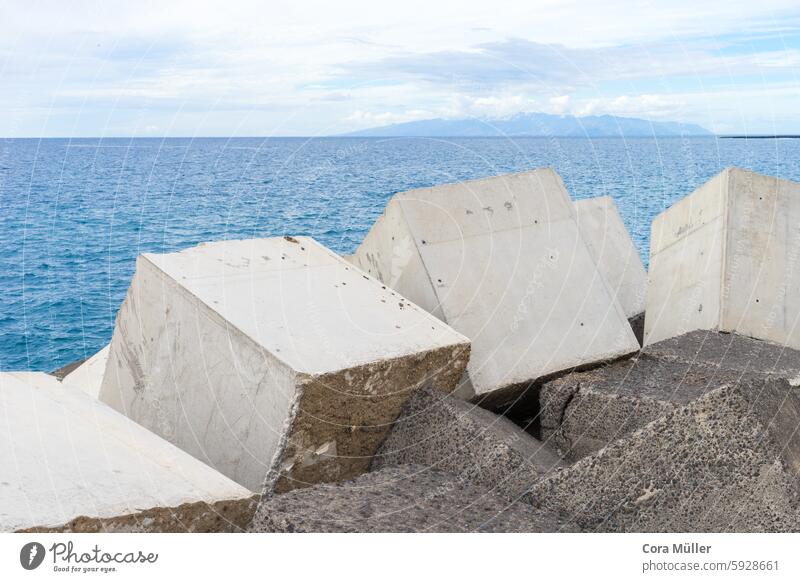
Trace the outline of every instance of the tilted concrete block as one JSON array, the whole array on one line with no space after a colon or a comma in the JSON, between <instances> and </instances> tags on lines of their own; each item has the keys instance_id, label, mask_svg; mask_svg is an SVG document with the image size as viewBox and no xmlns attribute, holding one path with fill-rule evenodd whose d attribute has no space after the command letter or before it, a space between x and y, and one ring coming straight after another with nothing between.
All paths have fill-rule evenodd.
<instances>
[{"instance_id":1,"label":"tilted concrete block","mask_svg":"<svg viewBox=\"0 0 800 582\"><path fill-rule=\"evenodd\" d=\"M251 492L73 386L62 385L57 379L45 373L0 373L0 477L0 532L25 530L89 532L96 531L221 531L240 530L248 524L255 509L255 498Z\"/></svg>"},{"instance_id":2,"label":"tilted concrete block","mask_svg":"<svg viewBox=\"0 0 800 582\"><path fill-rule=\"evenodd\" d=\"M366 470L373 455L410 394L426 383L447 392L454 389L470 355L468 340L391 289L346 262L309 237L285 237L204 244L177 253L139 256L135 277L117 318L100 399L253 491L282 491L303 485L351 478Z\"/></svg>"},{"instance_id":3,"label":"tilted concrete block","mask_svg":"<svg viewBox=\"0 0 800 582\"><path fill-rule=\"evenodd\" d=\"M527 496L528 501L541 509L566 515L587 531L694 532L753 532L800 531L799 495L800 491L800 394L784 380L773 379L760 375L743 375L737 383L725 385L707 393L686 406L669 412L641 429L535 484Z\"/></svg>"},{"instance_id":4,"label":"tilted concrete block","mask_svg":"<svg viewBox=\"0 0 800 582\"><path fill-rule=\"evenodd\" d=\"M574 203L579 230L592 256L605 278L628 319L632 319L645 311L645 300L647 284L647 274L638 251L625 226L612 198L607 196L579 200Z\"/></svg>"},{"instance_id":5,"label":"tilted concrete block","mask_svg":"<svg viewBox=\"0 0 800 582\"><path fill-rule=\"evenodd\" d=\"M735 168L729 168L658 216L652 224L649 278L645 327L645 345L698 329L726 331L770 341L800 349L800 235L795 227L800 221L800 184L774 178Z\"/></svg>"},{"instance_id":6,"label":"tilted concrete block","mask_svg":"<svg viewBox=\"0 0 800 582\"><path fill-rule=\"evenodd\" d=\"M616 362L585 372L570 374L542 384L539 395L541 436L543 440L558 449L565 458L571 461L581 458L638 429L670 411L685 405L708 392L737 380L744 372L792 380L800 376L800 352L751 338L717 332L696 331L647 346L638 357Z\"/></svg>"},{"instance_id":7,"label":"tilted concrete block","mask_svg":"<svg viewBox=\"0 0 800 582\"><path fill-rule=\"evenodd\" d=\"M543 376L636 351L639 347L624 313L578 231L574 207L559 176L553 170L546 169L411 191L395 195L357 250L353 262L470 338L473 347L467 377L457 393L463 397L494 401L497 406L515 397L520 388Z\"/></svg>"},{"instance_id":8,"label":"tilted concrete block","mask_svg":"<svg viewBox=\"0 0 800 582\"><path fill-rule=\"evenodd\" d=\"M414 464L433 470L447 472L462 481L480 485L497 495L516 500L537 481L554 469L563 466L560 457L541 442L507 419L450 395L426 388L412 396L373 461L372 470L395 465Z\"/></svg>"},{"instance_id":9,"label":"tilted concrete block","mask_svg":"<svg viewBox=\"0 0 800 582\"><path fill-rule=\"evenodd\" d=\"M318 485L265 499L259 506L249 530L256 532L408 532L578 532L574 525L554 514L534 509L524 503L514 503L479 486L461 481L451 475L416 465L403 465L365 474L350 482L332 485Z\"/></svg>"},{"instance_id":10,"label":"tilted concrete block","mask_svg":"<svg viewBox=\"0 0 800 582\"><path fill-rule=\"evenodd\" d=\"M95 398L99 398L100 390L107 363L110 346L107 345L102 349L81 364L63 378L63 382L77 387L84 391Z\"/></svg>"}]
</instances>

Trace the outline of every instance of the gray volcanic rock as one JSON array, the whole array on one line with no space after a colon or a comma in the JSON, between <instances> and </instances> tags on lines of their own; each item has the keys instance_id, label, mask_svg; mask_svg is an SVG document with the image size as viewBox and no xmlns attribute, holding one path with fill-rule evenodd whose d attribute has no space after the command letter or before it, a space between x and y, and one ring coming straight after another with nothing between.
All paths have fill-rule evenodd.
<instances>
[{"instance_id":1,"label":"gray volcanic rock","mask_svg":"<svg viewBox=\"0 0 800 582\"><path fill-rule=\"evenodd\" d=\"M762 375L746 375L734 384L728 384L710 392L683 407L671 411L643 428L535 484L526 499L536 507L568 516L586 531L699 532L717 532L800 531L799 490L800 456L800 392L786 381L766 378Z\"/></svg>"},{"instance_id":2,"label":"gray volcanic rock","mask_svg":"<svg viewBox=\"0 0 800 582\"><path fill-rule=\"evenodd\" d=\"M562 521L553 514L538 510L524 503L510 503L480 487L463 482L450 475L413 465L405 465L363 475L352 481L334 485L322 484L273 496L260 504L249 530L256 532L540 532L577 531L574 527Z\"/></svg>"},{"instance_id":3,"label":"gray volcanic rock","mask_svg":"<svg viewBox=\"0 0 800 582\"><path fill-rule=\"evenodd\" d=\"M542 384L539 395L541 435L544 441L558 449L565 459L573 461L583 457L649 423L665 413L687 404L709 391L726 384L735 383L744 373L755 373L766 377L795 378L800 374L800 352L755 339L717 332L695 331L645 347L638 357L615 362L589 371L570 374Z\"/></svg>"},{"instance_id":4,"label":"gray volcanic rock","mask_svg":"<svg viewBox=\"0 0 800 582\"><path fill-rule=\"evenodd\" d=\"M457 476L460 480L482 485L496 494L512 500L518 498L532 485L553 469L564 465L557 453L505 418L432 388L425 388L416 392L409 401L373 460L372 470L388 466L413 463Z\"/></svg>"},{"instance_id":5,"label":"gray volcanic rock","mask_svg":"<svg viewBox=\"0 0 800 582\"><path fill-rule=\"evenodd\" d=\"M792 379L800 375L800 351L770 342L735 334L701 330L698 330L647 346L642 350L643 354L667 361L701 364L718 368L728 371L749 372Z\"/></svg>"},{"instance_id":6,"label":"gray volcanic rock","mask_svg":"<svg viewBox=\"0 0 800 582\"><path fill-rule=\"evenodd\" d=\"M543 440L559 450L565 459L573 461L581 458L649 423L659 417L728 382L736 382L740 374L724 372L705 366L641 357L613 363L590 371L570 374L546 383L540 389L540 420Z\"/></svg>"}]
</instances>

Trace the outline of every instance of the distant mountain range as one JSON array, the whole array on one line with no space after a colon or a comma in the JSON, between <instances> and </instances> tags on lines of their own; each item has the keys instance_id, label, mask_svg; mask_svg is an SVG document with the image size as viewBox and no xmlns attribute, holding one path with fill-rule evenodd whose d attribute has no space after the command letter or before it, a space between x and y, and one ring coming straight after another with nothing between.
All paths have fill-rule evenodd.
<instances>
[{"instance_id":1,"label":"distant mountain range","mask_svg":"<svg viewBox=\"0 0 800 582\"><path fill-rule=\"evenodd\" d=\"M578 117L570 115L556 115L534 112L517 114L509 118L495 119L468 118L464 119L449 119L439 118L394 124L348 133L347 136L380 137L480 137L503 136L568 137L642 137L665 136L709 136L713 133L698 125L678 122L666 122L607 115Z\"/></svg>"}]
</instances>

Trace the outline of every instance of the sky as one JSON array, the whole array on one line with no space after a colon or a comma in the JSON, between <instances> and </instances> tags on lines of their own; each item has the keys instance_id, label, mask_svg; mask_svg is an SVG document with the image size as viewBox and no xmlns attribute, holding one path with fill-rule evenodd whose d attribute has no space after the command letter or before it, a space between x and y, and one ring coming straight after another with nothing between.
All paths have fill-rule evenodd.
<instances>
[{"instance_id":1,"label":"sky","mask_svg":"<svg viewBox=\"0 0 800 582\"><path fill-rule=\"evenodd\" d=\"M318 136L425 118L504 117L531 111L578 115L607 114L696 123L718 133L780 134L800 133L800 1L796 0L638 0L526 0L353 2L281 1L73 1L0 0L0 137L163 136Z\"/></svg>"}]
</instances>

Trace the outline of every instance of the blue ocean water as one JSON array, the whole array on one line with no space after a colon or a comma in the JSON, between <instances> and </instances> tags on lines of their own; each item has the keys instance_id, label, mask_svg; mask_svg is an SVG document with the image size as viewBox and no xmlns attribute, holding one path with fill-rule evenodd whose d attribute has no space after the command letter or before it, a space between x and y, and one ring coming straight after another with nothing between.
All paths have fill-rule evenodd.
<instances>
[{"instance_id":1,"label":"blue ocean water","mask_svg":"<svg viewBox=\"0 0 800 582\"><path fill-rule=\"evenodd\" d=\"M654 216L725 167L733 165L800 181L800 139L635 139L475 138L447 139L391 138L277 138L188 139L17 139L0 141L0 370L51 370L94 353L110 340L115 315L124 297L138 253L171 251L204 241L290 234L310 234L338 252L352 252L393 194L402 190L552 165L561 173L574 199L604 195L612 195L643 257L647 258L650 221Z\"/></svg>"}]
</instances>

